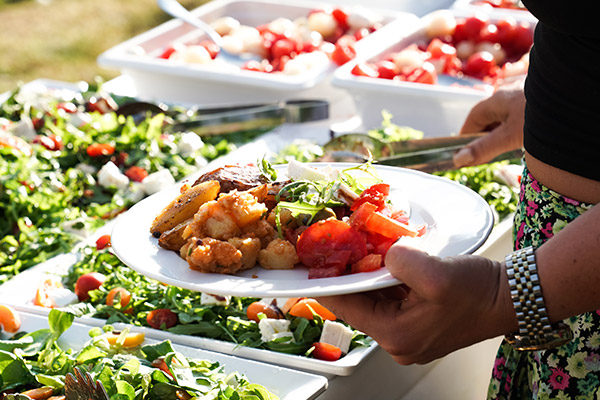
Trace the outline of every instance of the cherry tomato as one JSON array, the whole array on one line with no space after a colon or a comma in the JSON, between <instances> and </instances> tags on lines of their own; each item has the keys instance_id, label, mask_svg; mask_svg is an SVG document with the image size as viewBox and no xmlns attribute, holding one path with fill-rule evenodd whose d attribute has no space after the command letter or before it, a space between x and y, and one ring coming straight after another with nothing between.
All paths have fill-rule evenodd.
<instances>
[{"instance_id":1,"label":"cherry tomato","mask_svg":"<svg viewBox=\"0 0 600 400\"><path fill-rule=\"evenodd\" d=\"M390 185L385 183L379 183L371 186L363 191L357 199L355 200L350 209L353 211L357 209L362 204L367 202L372 204L377 207L376 211L380 211L386 207L385 202L389 193Z\"/></svg>"},{"instance_id":2,"label":"cherry tomato","mask_svg":"<svg viewBox=\"0 0 600 400\"><path fill-rule=\"evenodd\" d=\"M334 8L331 13L331 14L337 22L340 27L345 30L349 29L348 22L348 14L343 10L339 8Z\"/></svg>"},{"instance_id":3,"label":"cherry tomato","mask_svg":"<svg viewBox=\"0 0 600 400\"><path fill-rule=\"evenodd\" d=\"M263 313L268 318L274 319L278 319L283 318L280 311L274 306L257 301L250 304L247 309L246 314L248 319L254 321L259 322L258 314Z\"/></svg>"},{"instance_id":4,"label":"cherry tomato","mask_svg":"<svg viewBox=\"0 0 600 400\"><path fill-rule=\"evenodd\" d=\"M98 289L102 285L106 279L105 276L97 272L91 272L80 276L77 280L75 286L75 293L80 301L86 301L90 299L89 291Z\"/></svg>"},{"instance_id":5,"label":"cherry tomato","mask_svg":"<svg viewBox=\"0 0 600 400\"><path fill-rule=\"evenodd\" d=\"M497 41L502 45L500 46L505 46L509 45L512 41L515 35L516 31L517 22L514 18L510 17L499 19L495 24L498 30L497 37Z\"/></svg>"},{"instance_id":6,"label":"cherry tomato","mask_svg":"<svg viewBox=\"0 0 600 400\"><path fill-rule=\"evenodd\" d=\"M328 268L332 267L338 269L341 274L348 264L356 262L367 254L365 238L356 230L346 223L342 221L334 219L328 219L313 224L300 235L296 247L299 259L306 266L310 268Z\"/></svg>"},{"instance_id":7,"label":"cherry tomato","mask_svg":"<svg viewBox=\"0 0 600 400\"><path fill-rule=\"evenodd\" d=\"M342 37L335 43L335 48L331 56L333 61L338 65L341 65L356 57L356 53L355 44L356 41L354 37L347 35Z\"/></svg>"},{"instance_id":8,"label":"cherry tomato","mask_svg":"<svg viewBox=\"0 0 600 400\"><path fill-rule=\"evenodd\" d=\"M173 376L166 363L164 359L165 358L160 357L152 361L151 365L155 368L159 369L167 374L172 378L173 378Z\"/></svg>"},{"instance_id":9,"label":"cherry tomato","mask_svg":"<svg viewBox=\"0 0 600 400\"><path fill-rule=\"evenodd\" d=\"M111 238L110 234L106 234L101 236L96 240L96 248L97 250L101 250L111 245Z\"/></svg>"},{"instance_id":10,"label":"cherry tomato","mask_svg":"<svg viewBox=\"0 0 600 400\"><path fill-rule=\"evenodd\" d=\"M352 264L351 269L351 273L369 272L377 270L381 268L383 264L383 254L369 254L364 257L356 263Z\"/></svg>"},{"instance_id":11,"label":"cherry tomato","mask_svg":"<svg viewBox=\"0 0 600 400\"><path fill-rule=\"evenodd\" d=\"M168 329L176 325L178 321L178 317L176 313L168 309L156 309L151 311L150 311L146 319L149 326L156 329Z\"/></svg>"},{"instance_id":12,"label":"cherry tomato","mask_svg":"<svg viewBox=\"0 0 600 400\"><path fill-rule=\"evenodd\" d=\"M437 81L437 74L435 68L433 64L429 62L424 62L420 67L416 68L409 73L406 77L406 81L411 82L427 84L435 84Z\"/></svg>"},{"instance_id":13,"label":"cherry tomato","mask_svg":"<svg viewBox=\"0 0 600 400\"><path fill-rule=\"evenodd\" d=\"M98 112L102 114L115 111L117 110L118 106L115 101L111 97L107 96L100 97L93 97L89 99L86 103L86 110L89 112Z\"/></svg>"},{"instance_id":14,"label":"cherry tomato","mask_svg":"<svg viewBox=\"0 0 600 400\"><path fill-rule=\"evenodd\" d=\"M362 28L355 31L354 36L357 42L361 40L367 36L370 35L371 31L367 28Z\"/></svg>"},{"instance_id":15,"label":"cherry tomato","mask_svg":"<svg viewBox=\"0 0 600 400\"><path fill-rule=\"evenodd\" d=\"M356 76L361 76L372 77L374 78L378 77L378 72L371 64L365 63L358 63L352 68L351 73Z\"/></svg>"},{"instance_id":16,"label":"cherry tomato","mask_svg":"<svg viewBox=\"0 0 600 400\"><path fill-rule=\"evenodd\" d=\"M342 353L340 348L336 346L327 343L321 342L317 342L313 344L314 349L312 353L312 356L317 359L327 361L335 361L341 358Z\"/></svg>"},{"instance_id":17,"label":"cherry tomato","mask_svg":"<svg viewBox=\"0 0 600 400\"><path fill-rule=\"evenodd\" d=\"M70 102L61 102L57 104L57 110L62 110L68 113L74 113L78 111L77 107L74 103Z\"/></svg>"},{"instance_id":18,"label":"cherry tomato","mask_svg":"<svg viewBox=\"0 0 600 400\"><path fill-rule=\"evenodd\" d=\"M86 151L89 157L96 157L112 155L115 150L114 146L106 143L93 143L87 147Z\"/></svg>"},{"instance_id":19,"label":"cherry tomato","mask_svg":"<svg viewBox=\"0 0 600 400\"><path fill-rule=\"evenodd\" d=\"M465 74L479 79L483 79L484 77L488 76L493 67L496 66L496 63L493 56L490 52L484 51L480 51L473 54L468 58L464 67L463 66L463 71Z\"/></svg>"},{"instance_id":20,"label":"cherry tomato","mask_svg":"<svg viewBox=\"0 0 600 400\"><path fill-rule=\"evenodd\" d=\"M476 13L466 18L464 27L467 38L472 40L476 42L479 41L480 35L481 30L488 24L489 18L487 14L480 12L476 12Z\"/></svg>"},{"instance_id":21,"label":"cherry tomato","mask_svg":"<svg viewBox=\"0 0 600 400\"><path fill-rule=\"evenodd\" d=\"M62 139L53 134L47 136L45 135L39 135L34 138L33 143L40 144L50 151L62 150L63 146Z\"/></svg>"},{"instance_id":22,"label":"cherry tomato","mask_svg":"<svg viewBox=\"0 0 600 400\"><path fill-rule=\"evenodd\" d=\"M378 77L384 79L393 79L397 75L398 71L396 64L391 61L387 60L381 60L376 64Z\"/></svg>"},{"instance_id":23,"label":"cherry tomato","mask_svg":"<svg viewBox=\"0 0 600 400\"><path fill-rule=\"evenodd\" d=\"M515 29L513 40L510 44L512 48L515 55L521 55L529 51L533 43L533 35L529 23L525 22L520 22Z\"/></svg>"},{"instance_id":24,"label":"cherry tomato","mask_svg":"<svg viewBox=\"0 0 600 400\"><path fill-rule=\"evenodd\" d=\"M480 31L479 40L481 42L499 43L499 32L498 27L494 24L489 23Z\"/></svg>"},{"instance_id":25,"label":"cherry tomato","mask_svg":"<svg viewBox=\"0 0 600 400\"><path fill-rule=\"evenodd\" d=\"M204 47L209 53L212 59L215 59L218 54L220 50L219 46L214 42L211 40L203 40L198 44Z\"/></svg>"},{"instance_id":26,"label":"cherry tomato","mask_svg":"<svg viewBox=\"0 0 600 400\"><path fill-rule=\"evenodd\" d=\"M138 166L131 166L125 171L125 175L131 180L135 182L141 182L148 176L148 172L143 168Z\"/></svg>"},{"instance_id":27,"label":"cherry tomato","mask_svg":"<svg viewBox=\"0 0 600 400\"><path fill-rule=\"evenodd\" d=\"M106 304L109 306L113 306L115 302L115 299L118 295L120 298L120 304L121 308L125 308L129 304L131 297L130 292L124 288L120 287L116 287L111 289L108 294L106 300Z\"/></svg>"},{"instance_id":28,"label":"cherry tomato","mask_svg":"<svg viewBox=\"0 0 600 400\"><path fill-rule=\"evenodd\" d=\"M293 40L289 38L283 38L278 40L273 43L270 50L272 59L279 59L284 56L292 57L296 55L297 51L297 43Z\"/></svg>"}]
</instances>

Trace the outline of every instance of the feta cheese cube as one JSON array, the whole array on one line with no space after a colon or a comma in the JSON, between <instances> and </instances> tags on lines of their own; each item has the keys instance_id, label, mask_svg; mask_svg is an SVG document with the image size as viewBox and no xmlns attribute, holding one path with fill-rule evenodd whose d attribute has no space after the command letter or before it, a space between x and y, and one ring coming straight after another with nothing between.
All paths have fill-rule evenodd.
<instances>
[{"instance_id":1,"label":"feta cheese cube","mask_svg":"<svg viewBox=\"0 0 600 400\"><path fill-rule=\"evenodd\" d=\"M231 300L231 296L224 296L216 295L205 293L201 293L201 300L200 300L202 305L218 305L225 306L229 305L229 304Z\"/></svg>"},{"instance_id":2,"label":"feta cheese cube","mask_svg":"<svg viewBox=\"0 0 600 400\"><path fill-rule=\"evenodd\" d=\"M148 195L150 195L168 187L174 184L175 180L174 178L168 169L162 169L147 176L141 183L145 193Z\"/></svg>"},{"instance_id":3,"label":"feta cheese cube","mask_svg":"<svg viewBox=\"0 0 600 400\"><path fill-rule=\"evenodd\" d=\"M324 323L322 333L319 341L333 345L341 349L342 353L347 354L349 350L350 345L353 335L353 331L349 328L343 324L338 322L326 320Z\"/></svg>"},{"instance_id":4,"label":"feta cheese cube","mask_svg":"<svg viewBox=\"0 0 600 400\"><path fill-rule=\"evenodd\" d=\"M98 173L98 183L102 186L108 188L113 186L120 190L124 190L128 187L129 183L129 179L124 174L120 172L119 168L111 161L109 161L102 167Z\"/></svg>"},{"instance_id":5,"label":"feta cheese cube","mask_svg":"<svg viewBox=\"0 0 600 400\"><path fill-rule=\"evenodd\" d=\"M281 337L292 337L293 335L289 329L290 321L285 319L276 319L264 318L259 321L259 328L261 335L261 339L264 343Z\"/></svg>"},{"instance_id":6,"label":"feta cheese cube","mask_svg":"<svg viewBox=\"0 0 600 400\"><path fill-rule=\"evenodd\" d=\"M202 148L205 145L199 135L193 132L186 132L182 134L182 135L178 143L178 149L182 156L187 157L191 155L198 150Z\"/></svg>"}]
</instances>

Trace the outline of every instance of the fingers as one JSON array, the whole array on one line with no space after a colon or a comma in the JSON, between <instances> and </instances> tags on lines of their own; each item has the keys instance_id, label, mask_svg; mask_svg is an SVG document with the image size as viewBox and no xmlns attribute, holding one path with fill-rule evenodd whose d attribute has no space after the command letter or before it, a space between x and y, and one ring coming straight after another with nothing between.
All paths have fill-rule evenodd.
<instances>
[{"instance_id":1,"label":"fingers","mask_svg":"<svg viewBox=\"0 0 600 400\"><path fill-rule=\"evenodd\" d=\"M435 281L437 274L436 264L441 260L437 257L431 256L421 250L411 247L402 245L401 242L396 242L388 251L386 255L385 262L386 267L390 273L408 287L411 288L411 292L424 293L420 290L422 288L428 291L428 287Z\"/></svg>"},{"instance_id":2,"label":"fingers","mask_svg":"<svg viewBox=\"0 0 600 400\"><path fill-rule=\"evenodd\" d=\"M390 334L391 326L389 322L395 319L396 315L400 312L402 302L391 299L374 299L370 295L358 293L360 294L353 294L337 296L317 297L316 300L329 309L340 319L344 321L356 329L372 337L377 341L381 340L386 341Z\"/></svg>"},{"instance_id":3,"label":"fingers","mask_svg":"<svg viewBox=\"0 0 600 400\"><path fill-rule=\"evenodd\" d=\"M518 141L511 139L511 132L507 131L512 127L502 124L485 136L481 138L477 139L466 145L454 155L453 160L456 167L460 167L477 165L489 162L499 155L503 153L520 147Z\"/></svg>"}]
</instances>

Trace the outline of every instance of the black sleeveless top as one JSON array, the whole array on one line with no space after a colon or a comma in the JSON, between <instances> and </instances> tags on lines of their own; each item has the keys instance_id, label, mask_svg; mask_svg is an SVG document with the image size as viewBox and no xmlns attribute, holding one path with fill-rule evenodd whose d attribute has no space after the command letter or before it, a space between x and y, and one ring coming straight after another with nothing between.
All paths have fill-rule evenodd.
<instances>
[{"instance_id":1,"label":"black sleeveless top","mask_svg":"<svg viewBox=\"0 0 600 400\"><path fill-rule=\"evenodd\" d=\"M536 158L548 164L581 176L600 181L600 86L600 29L598 25L597 2L590 0L571 3L558 0L522 0L530 11L539 21L535 30L534 45L530 54L530 65L525 85L526 102L524 133L524 145L526 150Z\"/></svg>"}]
</instances>

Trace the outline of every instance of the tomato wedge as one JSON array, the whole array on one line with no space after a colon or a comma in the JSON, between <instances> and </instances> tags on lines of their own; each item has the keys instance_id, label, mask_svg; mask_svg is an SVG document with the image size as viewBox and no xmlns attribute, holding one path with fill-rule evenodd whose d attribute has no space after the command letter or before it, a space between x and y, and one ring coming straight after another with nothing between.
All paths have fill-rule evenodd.
<instances>
[{"instance_id":1,"label":"tomato wedge","mask_svg":"<svg viewBox=\"0 0 600 400\"><path fill-rule=\"evenodd\" d=\"M323 342L317 342L313 344L314 349L312 353L313 357L320 360L329 361L335 361L339 359L342 354L341 349L336 346Z\"/></svg>"},{"instance_id":2,"label":"tomato wedge","mask_svg":"<svg viewBox=\"0 0 600 400\"><path fill-rule=\"evenodd\" d=\"M419 232L411 226L402 223L394 219L384 215L378 212L374 212L369 218L366 223L367 230L378 233L386 237L394 239L404 236L414 237L418 236Z\"/></svg>"},{"instance_id":3,"label":"tomato wedge","mask_svg":"<svg viewBox=\"0 0 600 400\"><path fill-rule=\"evenodd\" d=\"M306 266L310 268L335 268L340 271L344 271L347 265L357 262L367 254L366 241L365 237L359 232L346 223L342 221L334 219L328 219L316 223L312 225L303 232L298 239L296 248L300 261Z\"/></svg>"}]
</instances>

